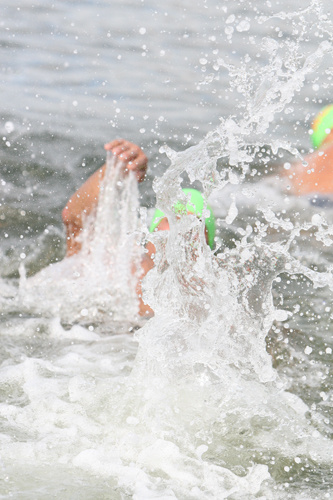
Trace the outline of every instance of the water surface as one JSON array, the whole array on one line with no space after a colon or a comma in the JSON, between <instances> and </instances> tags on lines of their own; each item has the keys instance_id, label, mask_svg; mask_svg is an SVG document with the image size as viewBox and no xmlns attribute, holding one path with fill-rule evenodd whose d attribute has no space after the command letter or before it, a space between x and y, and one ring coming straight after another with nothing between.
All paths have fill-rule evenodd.
<instances>
[{"instance_id":1,"label":"water surface","mask_svg":"<svg viewBox=\"0 0 333 500\"><path fill-rule=\"evenodd\" d=\"M0 313L1 349L0 384L1 494L3 498L71 498L288 499L324 499L332 497L332 311L331 270L332 210L289 195L275 180L279 164L292 159L292 154L272 147L273 143L306 153L310 147L308 132L313 115L332 98L332 52L326 47L320 60L321 43L331 43L331 4L326 0L316 4L308 14L304 2L293 2L294 17L286 0L276 5L269 2L166 2L158 6L152 2L58 1L50 2L2 1L0 44L1 57L0 226L0 270L1 276ZM119 136L140 144L149 156L148 178L140 187L140 204L150 210L155 203L152 181L166 172L170 162L159 148L165 144L179 152L193 145L195 154L206 150L204 137L222 124L226 145L234 133L229 117L251 132L249 137L240 135L229 185L210 196L219 222L218 240L224 263L217 272L207 253L203 258L210 281L207 286L207 307L214 303L213 313L201 318L179 317L180 311L191 311L190 304L203 304L201 297L188 297L173 281L169 311L161 307L155 319L143 326L119 308L124 318L116 320L101 304L102 291L95 295L64 286L69 271L66 266L55 267L53 282L42 293L31 289L18 295L19 266L24 264L28 276L63 258L66 246L60 211L71 194L104 160L103 143ZM300 271L273 264L278 251L287 264L290 255L304 266ZM219 171L233 163L222 145ZM281 248L297 225L303 228L289 247ZM246 296L247 264L256 280ZM265 249L251 255L255 233ZM177 174L176 166L165 179L166 192ZM313 68L303 72L305 59L315 54ZM196 162L190 151L185 183ZM273 119L264 131L264 119L271 111ZM273 322L270 300L279 311ZM241 158L247 142L250 161ZM102 271L92 268L97 283ZM274 279L272 300L269 290ZM164 276L165 286L172 276Z\"/></svg>"}]
</instances>

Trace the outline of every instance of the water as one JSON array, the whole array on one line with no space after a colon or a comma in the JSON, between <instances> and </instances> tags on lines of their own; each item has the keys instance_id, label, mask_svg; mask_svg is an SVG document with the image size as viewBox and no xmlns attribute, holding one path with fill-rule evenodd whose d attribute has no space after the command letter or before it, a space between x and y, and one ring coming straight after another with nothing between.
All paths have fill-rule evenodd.
<instances>
[{"instance_id":1,"label":"water","mask_svg":"<svg viewBox=\"0 0 333 500\"><path fill-rule=\"evenodd\" d=\"M332 97L331 3L296 2L292 9L284 0L278 5L237 2L174 3L170 0L159 7L150 3L64 2L3 2L1 9L2 111L0 231L1 313L0 419L2 498L65 498L294 499L331 498L332 484L332 211L289 195L287 183L277 178L278 166L309 150L308 130L313 114ZM121 135L141 145L151 158L148 178L137 193L131 179L109 178L99 210L97 225L103 232L103 239L88 225L83 256L63 261L65 242L60 211L79 184L104 161L102 143ZM156 315L149 321L138 319L132 279L122 270L126 261L140 258L140 243L147 238L145 227L157 195L158 204L170 213L171 233L153 237L160 250L157 265L146 279L145 294ZM219 222L217 248L214 257L204 243L203 228L195 217L175 221L169 208L179 195L179 178L194 182L208 194ZM113 208L123 200L124 211L118 212ZM137 211L137 199L149 212ZM111 186L123 183L118 191Z\"/></svg>"}]
</instances>

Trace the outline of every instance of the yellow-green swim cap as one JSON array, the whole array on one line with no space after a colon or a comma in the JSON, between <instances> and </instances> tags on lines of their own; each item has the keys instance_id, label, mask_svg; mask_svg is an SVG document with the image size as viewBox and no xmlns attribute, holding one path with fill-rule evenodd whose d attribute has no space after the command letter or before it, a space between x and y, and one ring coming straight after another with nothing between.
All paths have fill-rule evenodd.
<instances>
[{"instance_id":1,"label":"yellow-green swim cap","mask_svg":"<svg viewBox=\"0 0 333 500\"><path fill-rule=\"evenodd\" d=\"M175 212L180 214L189 212L201 217L203 211L205 207L205 204L203 196L198 190L186 188L182 190L186 194L190 194L191 198L189 202L184 206L181 202L177 202L173 207ZM208 244L212 250L214 246L214 239L216 230L215 223L215 218L211 208L207 203L206 208L210 214L205 220L205 225L207 230L208 238ZM162 218L167 217L161 210L157 209L154 214L151 225L150 226L149 231L152 232L157 228Z\"/></svg>"},{"instance_id":2,"label":"yellow-green swim cap","mask_svg":"<svg viewBox=\"0 0 333 500\"><path fill-rule=\"evenodd\" d=\"M329 132L326 131L333 129L333 104L324 107L318 114L315 118L312 125L313 134L311 135L313 145L315 149L319 148L327 136Z\"/></svg>"}]
</instances>

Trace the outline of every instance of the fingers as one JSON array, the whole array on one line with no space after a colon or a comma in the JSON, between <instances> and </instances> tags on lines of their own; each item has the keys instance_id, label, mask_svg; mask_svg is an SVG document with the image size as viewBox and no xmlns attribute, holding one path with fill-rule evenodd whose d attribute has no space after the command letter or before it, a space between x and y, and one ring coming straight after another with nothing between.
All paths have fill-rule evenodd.
<instances>
[{"instance_id":1,"label":"fingers","mask_svg":"<svg viewBox=\"0 0 333 500\"><path fill-rule=\"evenodd\" d=\"M139 182L142 182L144 178L146 173L148 160L147 157L139 146L126 140L121 139L117 139L112 141L104 146L105 150L110 151L120 159L124 164L127 169L134 171L136 175Z\"/></svg>"},{"instance_id":2,"label":"fingers","mask_svg":"<svg viewBox=\"0 0 333 500\"><path fill-rule=\"evenodd\" d=\"M110 141L112 142L106 144L104 147L107 151L111 151L115 154L119 156L126 151L130 150L132 146L133 147L139 147L127 141L122 139L117 139L113 141Z\"/></svg>"},{"instance_id":3,"label":"fingers","mask_svg":"<svg viewBox=\"0 0 333 500\"><path fill-rule=\"evenodd\" d=\"M109 143L105 145L105 149L112 152L115 155L119 156L124 163L128 163L136 159L142 160L145 156L143 152L140 147L135 144L125 140L119 139L121 140L116 140Z\"/></svg>"}]
</instances>

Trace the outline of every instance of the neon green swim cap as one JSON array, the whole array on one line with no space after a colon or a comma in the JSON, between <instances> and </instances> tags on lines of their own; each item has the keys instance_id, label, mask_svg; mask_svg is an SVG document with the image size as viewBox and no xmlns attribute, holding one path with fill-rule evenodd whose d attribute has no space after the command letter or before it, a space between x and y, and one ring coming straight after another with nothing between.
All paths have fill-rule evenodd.
<instances>
[{"instance_id":1,"label":"neon green swim cap","mask_svg":"<svg viewBox=\"0 0 333 500\"><path fill-rule=\"evenodd\" d=\"M203 196L199 191L194 189L187 188L182 190L186 194L190 194L191 198L186 207L180 202L178 202L173 206L175 213L183 214L189 212L201 217L203 211L205 207L205 204ZM215 218L212 211L211 207L207 204L206 208L210 213L209 217L205 218L205 225L207 230L208 236L208 244L212 250L214 246L214 239L216 230L215 223ZM160 209L156 209L150 226L149 231L152 232L156 229L161 221L166 215Z\"/></svg>"},{"instance_id":2,"label":"neon green swim cap","mask_svg":"<svg viewBox=\"0 0 333 500\"><path fill-rule=\"evenodd\" d=\"M312 127L313 133L311 137L313 145L315 149L319 148L327 136L329 132L326 130L333 130L333 104L326 106L318 113L313 122Z\"/></svg>"}]
</instances>

